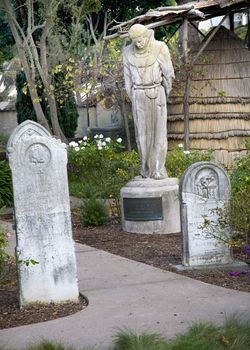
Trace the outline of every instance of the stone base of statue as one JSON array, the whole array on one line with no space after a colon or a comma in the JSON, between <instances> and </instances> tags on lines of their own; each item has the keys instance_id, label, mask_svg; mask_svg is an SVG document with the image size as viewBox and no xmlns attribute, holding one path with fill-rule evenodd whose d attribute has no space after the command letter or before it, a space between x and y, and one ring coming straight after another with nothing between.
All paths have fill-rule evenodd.
<instances>
[{"instance_id":1,"label":"stone base of statue","mask_svg":"<svg viewBox=\"0 0 250 350\"><path fill-rule=\"evenodd\" d=\"M124 186L121 190L121 202L122 224L123 230L131 233L154 234L167 234L180 232L180 218L179 195L179 191L178 180L175 178L167 178L160 180L156 180L149 178L144 178L138 176Z\"/></svg>"}]
</instances>

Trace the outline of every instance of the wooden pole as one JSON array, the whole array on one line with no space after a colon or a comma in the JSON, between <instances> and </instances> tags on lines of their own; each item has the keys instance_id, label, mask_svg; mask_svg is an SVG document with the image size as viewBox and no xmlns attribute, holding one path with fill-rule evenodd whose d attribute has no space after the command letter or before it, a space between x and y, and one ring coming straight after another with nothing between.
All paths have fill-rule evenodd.
<instances>
[{"instance_id":1,"label":"wooden pole","mask_svg":"<svg viewBox=\"0 0 250 350\"><path fill-rule=\"evenodd\" d=\"M189 19L185 18L183 24L183 33L182 44L183 58L183 62L186 67L187 71L186 72L186 78L183 104L184 124L184 148L185 150L189 150L190 145L189 138L189 105L190 85L190 75L189 70L187 66L188 60L188 20Z\"/></svg>"}]
</instances>

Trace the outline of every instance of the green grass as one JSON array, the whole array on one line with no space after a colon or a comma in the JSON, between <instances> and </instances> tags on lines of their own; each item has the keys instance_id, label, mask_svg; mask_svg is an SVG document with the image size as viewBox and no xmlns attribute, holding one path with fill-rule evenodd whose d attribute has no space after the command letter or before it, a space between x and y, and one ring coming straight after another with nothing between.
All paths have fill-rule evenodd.
<instances>
[{"instance_id":1,"label":"green grass","mask_svg":"<svg viewBox=\"0 0 250 350\"><path fill-rule=\"evenodd\" d=\"M152 333L153 334L146 334L146 333L139 335L136 334L131 331L121 331L121 332L117 334L114 340L114 345L113 350L162 350L166 349L167 344L166 343L160 335Z\"/></svg>"},{"instance_id":2,"label":"green grass","mask_svg":"<svg viewBox=\"0 0 250 350\"><path fill-rule=\"evenodd\" d=\"M210 323L199 323L194 325L183 335L178 336L172 341L164 341L158 334L146 334L138 335L135 333L128 331L122 332L117 335L114 342L114 346L113 350L226 350L224 349L233 350L246 350L250 349L250 323L242 322L234 318L230 318L223 326L217 326Z\"/></svg>"},{"instance_id":3,"label":"green grass","mask_svg":"<svg viewBox=\"0 0 250 350\"><path fill-rule=\"evenodd\" d=\"M168 344L167 350L222 350L226 349L231 350L245 350L250 349L250 324L238 321L234 318L231 318L221 327L213 325L214 324L204 323L196 324L190 328L190 329L187 333L183 335L178 337L174 340Z\"/></svg>"},{"instance_id":4,"label":"green grass","mask_svg":"<svg viewBox=\"0 0 250 350\"><path fill-rule=\"evenodd\" d=\"M121 331L115 336L112 344L109 350L246 350L250 349L250 323L237 320L236 318L231 318L225 322L223 326L217 326L211 323L198 323L193 325L187 332L182 335L177 336L173 341L165 341L159 334L153 333L146 333L138 334L129 330ZM22 350L74 350L74 347L67 347L58 343L48 341L44 341L36 345L33 345ZM94 350L91 348L87 348L83 345L82 350ZM0 346L0 350L10 350L8 349Z\"/></svg>"}]
</instances>

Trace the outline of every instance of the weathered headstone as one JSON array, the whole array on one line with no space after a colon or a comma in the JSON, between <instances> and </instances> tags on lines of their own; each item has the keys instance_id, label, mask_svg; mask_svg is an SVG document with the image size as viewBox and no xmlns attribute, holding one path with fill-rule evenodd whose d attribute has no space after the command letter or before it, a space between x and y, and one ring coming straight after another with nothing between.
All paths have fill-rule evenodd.
<instances>
[{"instance_id":1,"label":"weathered headstone","mask_svg":"<svg viewBox=\"0 0 250 350\"><path fill-rule=\"evenodd\" d=\"M224 244L217 239L207 235L201 227L204 222L204 215L209 220L215 222L218 220L218 214L212 210L218 208L222 208L228 201L230 197L230 185L229 180L224 170L216 164L209 162L199 162L192 165L187 169L182 178L180 184L181 222L181 226L183 237L183 266L198 266L221 265L233 263L230 249Z\"/></svg>"},{"instance_id":2,"label":"weathered headstone","mask_svg":"<svg viewBox=\"0 0 250 350\"><path fill-rule=\"evenodd\" d=\"M17 246L16 251L19 262L18 267L20 294L20 304L24 305L34 302L42 302L47 303L51 302L76 301L79 294L76 273L76 262L72 234L67 173L67 158L66 145L50 136L46 129L33 121L26 121L17 127L10 138L7 147L9 161L12 173L17 240Z\"/></svg>"}]
</instances>

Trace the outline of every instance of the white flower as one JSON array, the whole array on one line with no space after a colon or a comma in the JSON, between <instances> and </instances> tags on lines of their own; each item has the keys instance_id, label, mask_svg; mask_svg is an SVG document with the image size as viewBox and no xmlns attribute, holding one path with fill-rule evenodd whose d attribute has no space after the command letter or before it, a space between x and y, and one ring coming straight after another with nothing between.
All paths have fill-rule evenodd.
<instances>
[{"instance_id":1,"label":"white flower","mask_svg":"<svg viewBox=\"0 0 250 350\"><path fill-rule=\"evenodd\" d=\"M184 154L190 154L190 151L188 150L183 151Z\"/></svg>"},{"instance_id":2,"label":"white flower","mask_svg":"<svg viewBox=\"0 0 250 350\"><path fill-rule=\"evenodd\" d=\"M99 137L100 139L104 138L103 134L100 134Z\"/></svg>"},{"instance_id":3,"label":"white flower","mask_svg":"<svg viewBox=\"0 0 250 350\"><path fill-rule=\"evenodd\" d=\"M78 143L78 144L82 144L83 142L81 139Z\"/></svg>"},{"instance_id":4,"label":"white flower","mask_svg":"<svg viewBox=\"0 0 250 350\"><path fill-rule=\"evenodd\" d=\"M100 138L99 137L99 135L97 133L94 137L94 139Z\"/></svg>"},{"instance_id":5,"label":"white flower","mask_svg":"<svg viewBox=\"0 0 250 350\"><path fill-rule=\"evenodd\" d=\"M82 148L81 146L81 149L85 149L84 145Z\"/></svg>"},{"instance_id":6,"label":"white flower","mask_svg":"<svg viewBox=\"0 0 250 350\"><path fill-rule=\"evenodd\" d=\"M78 143L74 141L73 141L69 143L69 146L73 147L77 147L78 145Z\"/></svg>"},{"instance_id":7,"label":"white flower","mask_svg":"<svg viewBox=\"0 0 250 350\"><path fill-rule=\"evenodd\" d=\"M85 136L83 138L84 141L88 140L88 138L89 137Z\"/></svg>"},{"instance_id":8,"label":"white flower","mask_svg":"<svg viewBox=\"0 0 250 350\"><path fill-rule=\"evenodd\" d=\"M104 140L102 143L102 146L106 146L106 142Z\"/></svg>"},{"instance_id":9,"label":"white flower","mask_svg":"<svg viewBox=\"0 0 250 350\"><path fill-rule=\"evenodd\" d=\"M180 148L183 148L183 144L178 144L179 149Z\"/></svg>"},{"instance_id":10,"label":"white flower","mask_svg":"<svg viewBox=\"0 0 250 350\"><path fill-rule=\"evenodd\" d=\"M122 138L118 138L116 141L119 143L123 142L122 141Z\"/></svg>"},{"instance_id":11,"label":"white flower","mask_svg":"<svg viewBox=\"0 0 250 350\"><path fill-rule=\"evenodd\" d=\"M87 142L83 142L83 145L86 146L87 144Z\"/></svg>"},{"instance_id":12,"label":"white flower","mask_svg":"<svg viewBox=\"0 0 250 350\"><path fill-rule=\"evenodd\" d=\"M105 141L109 143L111 142L111 138L110 137L106 137L108 138L105 138Z\"/></svg>"},{"instance_id":13,"label":"white flower","mask_svg":"<svg viewBox=\"0 0 250 350\"><path fill-rule=\"evenodd\" d=\"M102 146L99 145L97 146L98 150L102 150Z\"/></svg>"},{"instance_id":14,"label":"white flower","mask_svg":"<svg viewBox=\"0 0 250 350\"><path fill-rule=\"evenodd\" d=\"M75 151L79 151L80 149L77 145L74 149Z\"/></svg>"}]
</instances>

